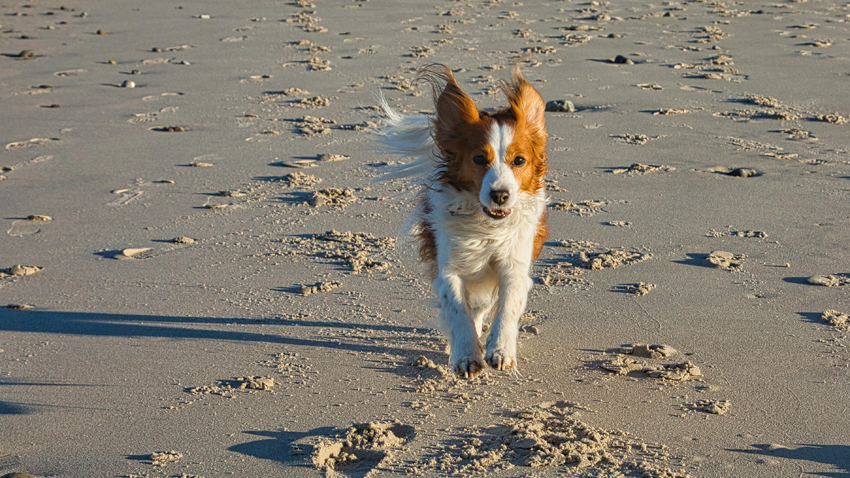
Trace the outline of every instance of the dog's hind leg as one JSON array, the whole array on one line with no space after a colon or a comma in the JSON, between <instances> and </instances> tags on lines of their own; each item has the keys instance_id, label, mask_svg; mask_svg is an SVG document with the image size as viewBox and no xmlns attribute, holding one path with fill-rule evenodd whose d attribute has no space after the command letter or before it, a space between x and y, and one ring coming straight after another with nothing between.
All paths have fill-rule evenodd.
<instances>
[{"instance_id":1,"label":"dog's hind leg","mask_svg":"<svg viewBox=\"0 0 850 478\"><path fill-rule=\"evenodd\" d=\"M450 361L453 371L458 375L464 378L472 378L483 370L486 365L483 359L483 349L480 344L476 327L465 300L462 279L456 275L440 275L434 282L434 289L438 296L440 304L443 326L449 334L450 344Z\"/></svg>"}]
</instances>

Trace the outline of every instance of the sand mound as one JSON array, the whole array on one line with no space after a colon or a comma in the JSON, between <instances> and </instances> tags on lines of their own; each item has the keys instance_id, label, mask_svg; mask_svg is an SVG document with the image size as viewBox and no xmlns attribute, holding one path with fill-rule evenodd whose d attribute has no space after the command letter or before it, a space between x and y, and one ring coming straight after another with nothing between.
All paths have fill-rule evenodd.
<instances>
[{"instance_id":1,"label":"sand mound","mask_svg":"<svg viewBox=\"0 0 850 478\"><path fill-rule=\"evenodd\" d=\"M345 207L357 201L357 198L352 189L329 188L314 192L309 202L314 207L328 206L337 207Z\"/></svg>"},{"instance_id":2,"label":"sand mound","mask_svg":"<svg viewBox=\"0 0 850 478\"><path fill-rule=\"evenodd\" d=\"M394 247L395 243L395 238L378 238L367 233L339 232L332 230L322 234L318 234L302 238L289 239L288 244L294 247L293 254L306 255L319 259L323 258L335 263L340 263L352 273L383 271L389 268L389 262L376 260L374 256Z\"/></svg>"},{"instance_id":3,"label":"sand mound","mask_svg":"<svg viewBox=\"0 0 850 478\"><path fill-rule=\"evenodd\" d=\"M408 470L413 474L436 470L450 474L486 474L521 466L535 468L558 468L558 472L571 475L592 473L597 476L689 477L683 469L675 470L671 468L678 459L671 456L665 446L643 442L622 431L609 431L593 427L580 420L580 410L588 410L571 402L543 402L531 408L513 411L508 422L500 426L472 430L460 443L446 446L441 453L424 463L417 464Z\"/></svg>"},{"instance_id":4,"label":"sand mound","mask_svg":"<svg viewBox=\"0 0 850 478\"><path fill-rule=\"evenodd\" d=\"M316 468L330 472L339 472L361 476L367 475L378 467L397 449L409 441L415 434L415 428L396 422L372 422L374 423L357 424L348 429L344 438L328 440L318 443L312 456L312 461Z\"/></svg>"},{"instance_id":5,"label":"sand mound","mask_svg":"<svg viewBox=\"0 0 850 478\"><path fill-rule=\"evenodd\" d=\"M0 271L0 280L8 278L25 276L34 274L38 272L43 268L36 266L15 265Z\"/></svg>"},{"instance_id":6,"label":"sand mound","mask_svg":"<svg viewBox=\"0 0 850 478\"><path fill-rule=\"evenodd\" d=\"M836 327L843 328L850 326L850 315L838 311L836 310L830 309L823 312L822 319L826 322Z\"/></svg>"},{"instance_id":7,"label":"sand mound","mask_svg":"<svg viewBox=\"0 0 850 478\"><path fill-rule=\"evenodd\" d=\"M263 391L270 390L275 386L275 381L273 377L256 376L248 376L244 377L240 377L230 380L221 380L212 385L208 385L190 388L185 391L194 395L217 395L227 397L232 397L235 392L244 391Z\"/></svg>"},{"instance_id":8,"label":"sand mound","mask_svg":"<svg viewBox=\"0 0 850 478\"><path fill-rule=\"evenodd\" d=\"M735 254L724 251L713 251L704 259L704 263L708 266L734 272L740 272L742 269L744 260L746 256L742 254Z\"/></svg>"},{"instance_id":9,"label":"sand mound","mask_svg":"<svg viewBox=\"0 0 850 478\"><path fill-rule=\"evenodd\" d=\"M596 252L579 252L577 265L585 269L598 270L609 268L616 268L621 266L643 262L651 258L653 254L637 252L632 252L619 249L612 249Z\"/></svg>"},{"instance_id":10,"label":"sand mound","mask_svg":"<svg viewBox=\"0 0 850 478\"><path fill-rule=\"evenodd\" d=\"M816 275L808 278L807 281L809 284L830 287L842 286L850 284L850 277L847 277L839 275L826 275L828 276L820 275Z\"/></svg>"}]
</instances>

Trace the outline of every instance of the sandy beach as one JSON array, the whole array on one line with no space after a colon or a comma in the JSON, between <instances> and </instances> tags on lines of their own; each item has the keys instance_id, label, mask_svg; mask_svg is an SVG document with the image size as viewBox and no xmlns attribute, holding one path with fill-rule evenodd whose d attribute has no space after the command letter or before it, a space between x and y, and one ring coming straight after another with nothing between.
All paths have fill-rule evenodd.
<instances>
[{"instance_id":1,"label":"sandy beach","mask_svg":"<svg viewBox=\"0 0 850 478\"><path fill-rule=\"evenodd\" d=\"M47 477L285 477L458 476L838 477L850 475L850 3L821 0L722 2L533 1L353 0L138 2L12 0L0 8L0 475ZM369 133L380 123L379 94L401 113L432 112L431 88L415 81L417 69L434 61L450 66L461 87L483 108L504 105L499 85L518 56L524 76L545 98L564 107L546 113L549 140L549 239L532 272L535 283L520 328L518 370L463 380L452 375L428 280L402 230L412 197L407 180L374 181L400 158L378 153Z\"/></svg>"}]
</instances>

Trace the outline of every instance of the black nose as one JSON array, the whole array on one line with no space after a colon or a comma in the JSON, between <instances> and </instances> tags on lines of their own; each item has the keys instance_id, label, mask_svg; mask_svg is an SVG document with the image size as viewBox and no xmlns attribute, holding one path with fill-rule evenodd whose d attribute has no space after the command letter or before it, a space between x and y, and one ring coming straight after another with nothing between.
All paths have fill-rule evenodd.
<instances>
[{"instance_id":1,"label":"black nose","mask_svg":"<svg viewBox=\"0 0 850 478\"><path fill-rule=\"evenodd\" d=\"M508 200L509 196L509 192L502 190L492 190L490 193L490 197L492 201L498 205L502 205Z\"/></svg>"}]
</instances>

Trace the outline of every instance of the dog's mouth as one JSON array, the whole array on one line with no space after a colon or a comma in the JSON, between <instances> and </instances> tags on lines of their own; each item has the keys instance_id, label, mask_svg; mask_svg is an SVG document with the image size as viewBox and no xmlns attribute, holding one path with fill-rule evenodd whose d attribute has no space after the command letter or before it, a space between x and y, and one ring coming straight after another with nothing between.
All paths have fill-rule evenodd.
<instances>
[{"instance_id":1,"label":"dog's mouth","mask_svg":"<svg viewBox=\"0 0 850 478\"><path fill-rule=\"evenodd\" d=\"M505 218L512 213L512 209L492 209L487 207L483 207L483 212L488 216L494 219L500 220Z\"/></svg>"}]
</instances>

